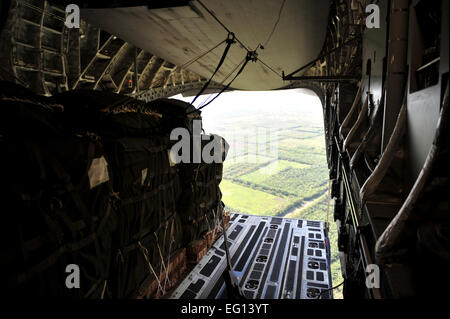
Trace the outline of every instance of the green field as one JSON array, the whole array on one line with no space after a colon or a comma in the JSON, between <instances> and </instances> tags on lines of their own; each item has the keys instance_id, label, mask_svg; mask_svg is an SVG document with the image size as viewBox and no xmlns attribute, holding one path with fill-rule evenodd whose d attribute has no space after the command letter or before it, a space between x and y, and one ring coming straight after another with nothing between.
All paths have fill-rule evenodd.
<instances>
[{"instance_id":1,"label":"green field","mask_svg":"<svg viewBox=\"0 0 450 319\"><path fill-rule=\"evenodd\" d=\"M223 180L220 185L222 191L223 201L227 204L228 208L234 211L238 211L245 214L260 215L270 216L284 207L287 201L285 198L272 195L264 192L239 185L226 180Z\"/></svg>"},{"instance_id":2,"label":"green field","mask_svg":"<svg viewBox=\"0 0 450 319\"><path fill-rule=\"evenodd\" d=\"M308 138L299 139L290 137L283 140L279 144L281 148L294 149L300 149L312 153L316 153L320 154L325 152L325 143L323 135L321 136L315 136Z\"/></svg>"},{"instance_id":3,"label":"green field","mask_svg":"<svg viewBox=\"0 0 450 319\"><path fill-rule=\"evenodd\" d=\"M279 132L279 135L280 139L284 138L303 139L307 139L318 136L324 136L322 135L323 133L322 132L300 131L292 129L290 130L283 130Z\"/></svg>"},{"instance_id":4,"label":"green field","mask_svg":"<svg viewBox=\"0 0 450 319\"><path fill-rule=\"evenodd\" d=\"M240 179L253 182L259 184L264 184L264 180L265 181L285 170L290 168L296 170L300 170L309 166L309 165L286 161L280 160L276 160L267 165L260 168L252 173L241 176Z\"/></svg>"},{"instance_id":5,"label":"green field","mask_svg":"<svg viewBox=\"0 0 450 319\"><path fill-rule=\"evenodd\" d=\"M228 178L241 176L249 173L259 169L260 166L268 163L274 159L265 156L249 155L245 155L233 158L224 162L224 175Z\"/></svg>"},{"instance_id":6,"label":"green field","mask_svg":"<svg viewBox=\"0 0 450 319\"><path fill-rule=\"evenodd\" d=\"M266 163L272 160L273 160L273 158L266 156L257 155L253 154L245 154L245 155L232 158L227 158L227 159L224 163L224 167L225 167L238 164L239 165L244 164L242 163L257 164L258 167L258 165Z\"/></svg>"},{"instance_id":7,"label":"green field","mask_svg":"<svg viewBox=\"0 0 450 319\"><path fill-rule=\"evenodd\" d=\"M301 147L297 148L290 148L292 149L280 147L279 150L279 158L285 160L293 161L308 164L313 164L322 163L326 163L325 151L321 152L312 152L309 150L307 151Z\"/></svg>"}]
</instances>

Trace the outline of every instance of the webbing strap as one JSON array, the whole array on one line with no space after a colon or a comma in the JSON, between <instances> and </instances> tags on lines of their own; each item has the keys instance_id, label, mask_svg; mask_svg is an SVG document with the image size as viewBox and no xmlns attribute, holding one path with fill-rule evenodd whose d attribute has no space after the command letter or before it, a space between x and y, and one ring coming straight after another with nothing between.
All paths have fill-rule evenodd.
<instances>
[{"instance_id":1,"label":"webbing strap","mask_svg":"<svg viewBox=\"0 0 450 319\"><path fill-rule=\"evenodd\" d=\"M84 183L80 183L77 188L72 184L70 175L68 174L59 161L49 154L48 153L48 158L61 181L64 183L64 187L67 192L71 195L72 199L77 206L83 218L87 224L90 224L90 220L87 208L84 203L79 196L78 192ZM90 141L88 149L88 159L92 159L95 149L95 145ZM89 170L90 162L89 160L87 166L83 175L84 178L87 178L88 174L87 173ZM93 230L91 227L91 231Z\"/></svg>"},{"instance_id":2,"label":"webbing strap","mask_svg":"<svg viewBox=\"0 0 450 319\"><path fill-rule=\"evenodd\" d=\"M125 255L136 249L138 246L137 242L141 240L142 240L146 239L149 234L154 230L153 225L150 225L142 228L141 231L134 235L132 238L132 240L136 241L121 248L120 247L121 254ZM166 220L167 221L174 218L175 212L171 212L169 216Z\"/></svg>"},{"instance_id":3,"label":"webbing strap","mask_svg":"<svg viewBox=\"0 0 450 319\"><path fill-rule=\"evenodd\" d=\"M120 201L120 205L123 206L129 205L149 199L156 195L159 192L172 188L177 178L173 178L173 179L166 183L158 186L158 187L149 192L147 192L144 194L132 197L127 199L123 199Z\"/></svg>"},{"instance_id":4,"label":"webbing strap","mask_svg":"<svg viewBox=\"0 0 450 319\"><path fill-rule=\"evenodd\" d=\"M104 217L100 223L97 232L92 233L81 240L77 242L73 243L69 243L65 245L60 247L50 256L29 269L29 270L23 273L18 275L17 279L19 283L23 283L36 276L47 268L54 264L62 254L67 253L71 253L79 250L83 248L93 242L97 239L97 233L102 231L108 219L110 214L111 207L109 204Z\"/></svg>"},{"instance_id":5,"label":"webbing strap","mask_svg":"<svg viewBox=\"0 0 450 319\"><path fill-rule=\"evenodd\" d=\"M205 187L211 187L209 186L217 184L217 179L213 179L207 182L203 182L197 181L195 183L196 186Z\"/></svg>"},{"instance_id":6,"label":"webbing strap","mask_svg":"<svg viewBox=\"0 0 450 319\"><path fill-rule=\"evenodd\" d=\"M198 93L194 99L191 103L191 105L195 102L200 95L204 92L209 85L213 78L216 74L222 65L225 59L232 44L236 43L234 33L230 32L228 35L227 40L226 38L227 45L217 66L215 70L209 79Z\"/></svg>"},{"instance_id":7,"label":"webbing strap","mask_svg":"<svg viewBox=\"0 0 450 319\"><path fill-rule=\"evenodd\" d=\"M211 227L209 221L209 220L206 214L203 215L205 216L208 227L208 231L211 231Z\"/></svg>"},{"instance_id":8,"label":"webbing strap","mask_svg":"<svg viewBox=\"0 0 450 319\"><path fill-rule=\"evenodd\" d=\"M197 109L195 110L198 111L209 105L211 103L219 96L230 87L230 86L234 81L242 72L245 68L249 61L253 60L254 58L253 53L248 51L245 60L245 61L242 66L232 80L220 90L218 94L211 100Z\"/></svg>"},{"instance_id":9,"label":"webbing strap","mask_svg":"<svg viewBox=\"0 0 450 319\"><path fill-rule=\"evenodd\" d=\"M97 233L93 233L88 236L84 238L80 241L76 243L67 244L61 247L49 257L45 259L36 265L32 267L27 271L19 275L17 279L20 284L27 281L33 277L37 275L47 268L54 264L63 253L72 252L76 251L86 246L94 241L97 237Z\"/></svg>"}]
</instances>

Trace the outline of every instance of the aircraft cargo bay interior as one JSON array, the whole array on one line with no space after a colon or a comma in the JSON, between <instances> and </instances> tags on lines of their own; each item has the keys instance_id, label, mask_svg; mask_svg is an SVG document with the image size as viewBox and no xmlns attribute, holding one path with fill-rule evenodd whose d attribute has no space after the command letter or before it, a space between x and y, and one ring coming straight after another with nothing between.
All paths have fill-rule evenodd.
<instances>
[{"instance_id":1,"label":"aircraft cargo bay interior","mask_svg":"<svg viewBox=\"0 0 450 319\"><path fill-rule=\"evenodd\" d=\"M257 307L249 313L269 314L257 300L275 302L282 299L319 301L374 299L447 298L449 279L449 205L448 0L210 0L132 1L2 0L0 6L0 196L2 219L0 262L2 297L26 299L45 298L72 299L158 299L162 302L184 302L188 300L230 300ZM179 314L200 314L190 303Z\"/></svg>"}]
</instances>

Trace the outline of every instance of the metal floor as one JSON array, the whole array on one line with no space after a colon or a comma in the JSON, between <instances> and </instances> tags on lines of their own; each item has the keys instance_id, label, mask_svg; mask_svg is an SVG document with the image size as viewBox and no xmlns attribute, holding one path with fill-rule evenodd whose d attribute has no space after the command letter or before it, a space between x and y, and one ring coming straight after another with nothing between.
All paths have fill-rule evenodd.
<instances>
[{"instance_id":1,"label":"metal floor","mask_svg":"<svg viewBox=\"0 0 450 319\"><path fill-rule=\"evenodd\" d=\"M317 299L319 293L332 287L330 267L329 248L329 241L324 234L323 223L318 221L306 221L302 220L232 214L229 228L227 230L231 260L234 272L246 297L250 299ZM226 260L223 235L214 243L214 245L173 293L170 298L179 299L217 299L226 298L226 291L222 274L226 267ZM321 299L332 299L332 290L322 293Z\"/></svg>"}]
</instances>

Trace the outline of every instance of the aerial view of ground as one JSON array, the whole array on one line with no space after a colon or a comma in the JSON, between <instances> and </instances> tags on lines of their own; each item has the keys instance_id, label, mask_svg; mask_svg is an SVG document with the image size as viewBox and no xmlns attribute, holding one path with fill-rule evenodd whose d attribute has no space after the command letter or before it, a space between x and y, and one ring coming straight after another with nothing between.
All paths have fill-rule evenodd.
<instances>
[{"instance_id":1,"label":"aerial view of ground","mask_svg":"<svg viewBox=\"0 0 450 319\"><path fill-rule=\"evenodd\" d=\"M229 211L255 215L272 216L326 221L329 211L331 256L332 260L332 275L333 285L340 284L342 280L337 242L337 232L333 217L333 204L328 195L328 170L326 156L322 109L319 99L310 92L298 90L272 92L232 92L223 94L202 112L203 126L206 133L213 133L224 137L231 147L224 165L223 180L220 185L224 201ZM334 291L334 298L342 298L341 287Z\"/></svg>"}]
</instances>

